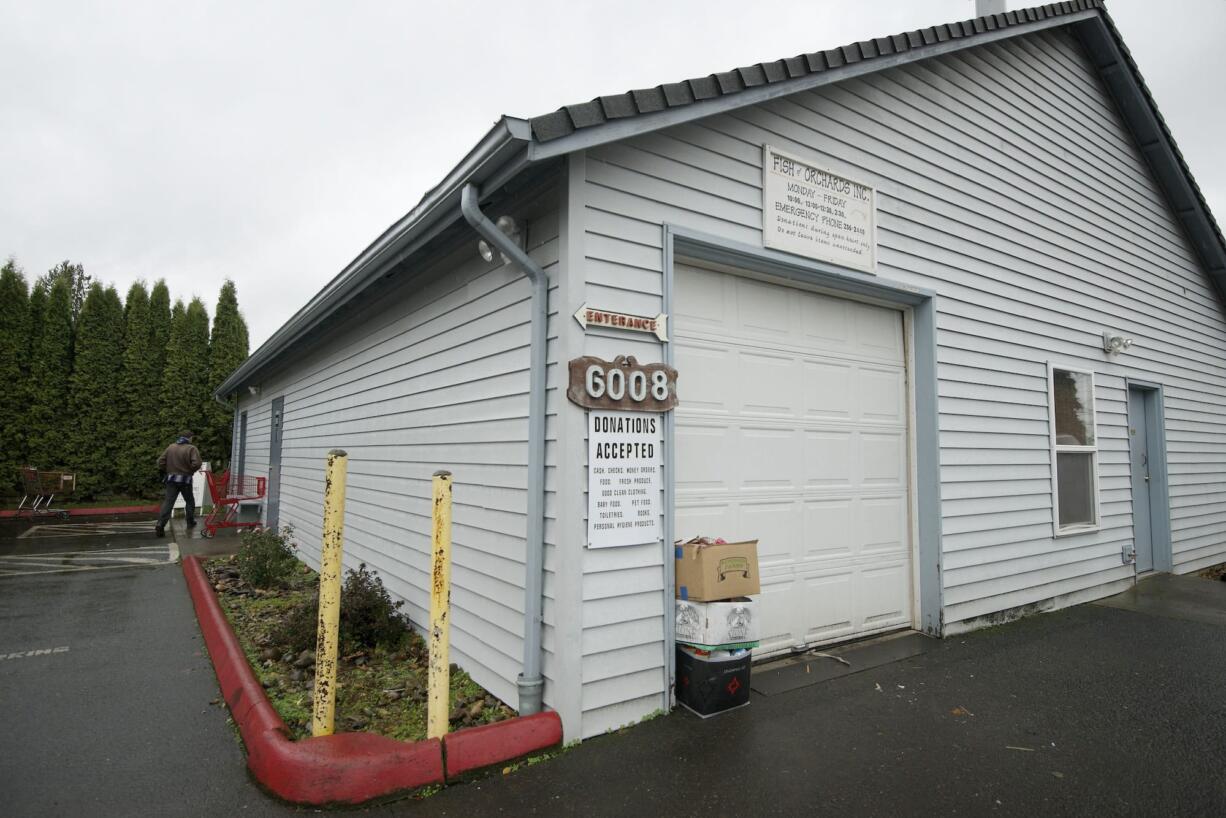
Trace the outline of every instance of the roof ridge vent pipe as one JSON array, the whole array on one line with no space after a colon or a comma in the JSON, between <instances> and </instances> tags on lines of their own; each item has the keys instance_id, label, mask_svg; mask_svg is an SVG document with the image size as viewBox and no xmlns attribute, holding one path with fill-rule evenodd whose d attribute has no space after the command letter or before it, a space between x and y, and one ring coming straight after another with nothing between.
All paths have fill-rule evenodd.
<instances>
[{"instance_id":1,"label":"roof ridge vent pipe","mask_svg":"<svg viewBox=\"0 0 1226 818\"><path fill-rule=\"evenodd\" d=\"M547 276L522 248L484 215L479 206L479 191L473 183L464 185L461 196L461 212L464 218L485 241L522 270L532 283L530 353L528 486L525 569L525 621L523 645L523 669L517 680L520 715L531 715L542 710L543 691L541 634L544 555L543 551L546 378Z\"/></svg>"}]
</instances>

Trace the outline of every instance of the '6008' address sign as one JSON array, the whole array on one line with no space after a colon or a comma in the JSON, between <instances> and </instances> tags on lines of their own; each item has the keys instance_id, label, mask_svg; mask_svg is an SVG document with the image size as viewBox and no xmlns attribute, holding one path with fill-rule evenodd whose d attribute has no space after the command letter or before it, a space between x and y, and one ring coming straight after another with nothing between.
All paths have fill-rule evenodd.
<instances>
[{"instance_id":1,"label":"'6008' address sign","mask_svg":"<svg viewBox=\"0 0 1226 818\"><path fill-rule=\"evenodd\" d=\"M677 370L663 363L640 364L633 356L618 356L611 362L590 355L569 361L569 384L567 395L571 401L585 408L597 410L619 410L653 412L669 411L677 406Z\"/></svg>"}]
</instances>

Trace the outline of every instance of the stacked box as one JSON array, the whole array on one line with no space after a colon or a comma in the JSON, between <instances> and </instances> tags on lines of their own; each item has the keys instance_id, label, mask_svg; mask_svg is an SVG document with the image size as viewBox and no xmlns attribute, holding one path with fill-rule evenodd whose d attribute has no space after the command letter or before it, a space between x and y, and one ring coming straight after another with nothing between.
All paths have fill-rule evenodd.
<instances>
[{"instance_id":1,"label":"stacked box","mask_svg":"<svg viewBox=\"0 0 1226 818\"><path fill-rule=\"evenodd\" d=\"M676 544L675 590L677 598L684 600L705 601L725 600L760 593L757 553L757 540L732 543L720 542L708 542L706 538L697 538L688 542Z\"/></svg>"},{"instance_id":2,"label":"stacked box","mask_svg":"<svg viewBox=\"0 0 1226 818\"><path fill-rule=\"evenodd\" d=\"M678 702L699 716L705 718L749 704L751 650L705 652L679 645L676 654L676 695Z\"/></svg>"},{"instance_id":3,"label":"stacked box","mask_svg":"<svg viewBox=\"0 0 1226 818\"><path fill-rule=\"evenodd\" d=\"M732 543L703 537L676 545L676 586L675 637L677 644L676 667L676 695L678 702L703 718L748 704L752 651L758 644L759 635L754 601L747 595L760 593L756 540Z\"/></svg>"},{"instance_id":4,"label":"stacked box","mask_svg":"<svg viewBox=\"0 0 1226 818\"><path fill-rule=\"evenodd\" d=\"M739 597L730 600L707 602L698 602L679 599L675 601L675 641L705 650L726 650L757 647L759 635L755 603L747 597Z\"/></svg>"}]
</instances>

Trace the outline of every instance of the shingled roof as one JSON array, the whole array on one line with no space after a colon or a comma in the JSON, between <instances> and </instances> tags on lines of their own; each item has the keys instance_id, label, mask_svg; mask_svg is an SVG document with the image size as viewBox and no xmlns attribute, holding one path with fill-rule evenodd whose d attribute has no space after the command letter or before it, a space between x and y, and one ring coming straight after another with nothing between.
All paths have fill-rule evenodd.
<instances>
[{"instance_id":1,"label":"shingled roof","mask_svg":"<svg viewBox=\"0 0 1226 818\"><path fill-rule=\"evenodd\" d=\"M539 142L546 142L569 135L580 129L602 125L608 122L690 105L704 100L736 94L750 88L784 82L851 64L903 53L935 44L1090 10L1106 11L1102 0L1072 0L1037 7L985 16L858 42L840 47L738 68L705 76L597 98L587 102L564 106L556 111L529 119L533 137Z\"/></svg>"},{"instance_id":2,"label":"shingled roof","mask_svg":"<svg viewBox=\"0 0 1226 818\"><path fill-rule=\"evenodd\" d=\"M1102 0L1071 0L939 25L676 82L597 98L526 120L532 139L529 156L540 158L623 138L637 128L645 130L731 108L754 104L767 95L782 95L827 81L837 81L852 71L870 72L999 38L1024 34L1027 27L1068 24L1078 37L1115 102L1221 296L1226 303L1226 240L1137 67Z\"/></svg>"}]
</instances>

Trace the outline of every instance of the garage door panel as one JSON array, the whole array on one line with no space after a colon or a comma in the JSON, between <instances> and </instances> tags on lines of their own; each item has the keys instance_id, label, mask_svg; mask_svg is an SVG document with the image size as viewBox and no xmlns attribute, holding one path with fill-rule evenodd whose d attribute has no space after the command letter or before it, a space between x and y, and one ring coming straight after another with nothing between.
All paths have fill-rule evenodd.
<instances>
[{"instance_id":1,"label":"garage door panel","mask_svg":"<svg viewBox=\"0 0 1226 818\"><path fill-rule=\"evenodd\" d=\"M806 360L803 364L803 392L804 402L802 407L803 419L817 421L827 420L850 421L854 419L857 409L855 402L856 391L854 387L857 373L854 367L849 363Z\"/></svg>"},{"instance_id":2,"label":"garage door panel","mask_svg":"<svg viewBox=\"0 0 1226 818\"><path fill-rule=\"evenodd\" d=\"M850 488L855 484L857 468L853 454L853 431L810 431L805 435L804 444L805 486L813 488Z\"/></svg>"},{"instance_id":3,"label":"garage door panel","mask_svg":"<svg viewBox=\"0 0 1226 818\"><path fill-rule=\"evenodd\" d=\"M678 423L676 427L676 483L678 496L716 490L728 492L738 480L737 451L735 429L717 426L701 426Z\"/></svg>"},{"instance_id":4,"label":"garage door panel","mask_svg":"<svg viewBox=\"0 0 1226 818\"><path fill-rule=\"evenodd\" d=\"M860 485L865 488L902 488L906 480L906 439L903 432L881 433L860 432L859 439Z\"/></svg>"},{"instance_id":5,"label":"garage door panel","mask_svg":"<svg viewBox=\"0 0 1226 818\"><path fill-rule=\"evenodd\" d=\"M737 355L734 370L725 372L725 382L731 387L727 391L740 397L742 415L768 415L789 418L794 417L799 400L801 380L798 376L799 362L791 356L771 355L742 351Z\"/></svg>"},{"instance_id":6,"label":"garage door panel","mask_svg":"<svg viewBox=\"0 0 1226 818\"><path fill-rule=\"evenodd\" d=\"M800 324L799 341L808 347L825 351L842 352L851 348L853 343L852 334L853 321L850 311L850 302L837 299L815 298L800 298Z\"/></svg>"},{"instance_id":7,"label":"garage door panel","mask_svg":"<svg viewBox=\"0 0 1226 818\"><path fill-rule=\"evenodd\" d=\"M676 291L685 293L684 299L676 299L673 311L674 325L684 325L692 330L722 333L728 322L730 310L726 307L730 297L729 289L722 277L714 276L707 272L678 265L674 274L674 286Z\"/></svg>"},{"instance_id":8,"label":"garage door panel","mask_svg":"<svg viewBox=\"0 0 1226 818\"><path fill-rule=\"evenodd\" d=\"M736 335L742 338L778 343L787 343L791 334L790 329L796 322L788 320L791 310L789 291L774 285L741 278L735 280L735 322L730 322Z\"/></svg>"},{"instance_id":9,"label":"garage door panel","mask_svg":"<svg viewBox=\"0 0 1226 818\"><path fill-rule=\"evenodd\" d=\"M679 345L676 351L675 360L678 371L685 374L683 398L686 409L696 409L728 415L731 410L729 403L735 392L727 387L726 375L734 368L735 351L728 349L722 349L692 342L685 345Z\"/></svg>"},{"instance_id":10,"label":"garage door panel","mask_svg":"<svg viewBox=\"0 0 1226 818\"><path fill-rule=\"evenodd\" d=\"M808 643L825 641L853 635L855 623L849 613L853 611L855 599L854 574L848 570L809 574L796 586L804 591L798 602L800 610L804 611L804 619L794 631L798 635L803 634L803 642Z\"/></svg>"},{"instance_id":11,"label":"garage door panel","mask_svg":"<svg viewBox=\"0 0 1226 818\"><path fill-rule=\"evenodd\" d=\"M857 504L860 536L860 547L856 550L861 554L886 553L905 554L907 547L907 517L904 496L878 498L861 498Z\"/></svg>"},{"instance_id":12,"label":"garage door panel","mask_svg":"<svg viewBox=\"0 0 1226 818\"><path fill-rule=\"evenodd\" d=\"M737 509L724 503L709 503L711 504L679 507L675 516L675 525L678 538L687 539L701 535L715 536L710 532L729 531L737 526Z\"/></svg>"},{"instance_id":13,"label":"garage door panel","mask_svg":"<svg viewBox=\"0 0 1226 818\"><path fill-rule=\"evenodd\" d=\"M799 487L803 478L803 452L798 443L798 433L791 429L751 427L742 428L738 436L739 460L731 465L740 474L739 487L747 491Z\"/></svg>"},{"instance_id":14,"label":"garage door panel","mask_svg":"<svg viewBox=\"0 0 1226 818\"><path fill-rule=\"evenodd\" d=\"M899 603L909 598L910 573L905 559L892 563L864 569L859 575L859 586L857 595L859 624L866 628L875 628L907 624L910 620L910 612Z\"/></svg>"},{"instance_id":15,"label":"garage door panel","mask_svg":"<svg viewBox=\"0 0 1226 818\"><path fill-rule=\"evenodd\" d=\"M726 274L691 271L677 277L676 358L686 388L676 416L678 536L703 534L734 539L758 538L762 593L759 600L763 656L790 651L794 646L838 640L910 624L912 603L908 487L907 395L901 314L897 311Z\"/></svg>"},{"instance_id":16,"label":"garage door panel","mask_svg":"<svg viewBox=\"0 0 1226 818\"><path fill-rule=\"evenodd\" d=\"M856 387L860 409L858 420L903 425L906 420L906 403L905 380L903 371L896 369L881 369L861 367L858 372L858 380Z\"/></svg>"},{"instance_id":17,"label":"garage door panel","mask_svg":"<svg viewBox=\"0 0 1226 818\"><path fill-rule=\"evenodd\" d=\"M800 501L796 500L736 503L738 522L730 534L720 535L735 541L758 538L759 571L763 574L778 566L789 566L795 561L797 545L802 541L802 517L797 513Z\"/></svg>"},{"instance_id":18,"label":"garage door panel","mask_svg":"<svg viewBox=\"0 0 1226 818\"><path fill-rule=\"evenodd\" d=\"M852 556L855 552L854 545L857 539L857 505L851 497L821 500L811 500L804 503L804 536L801 545L801 557L818 560Z\"/></svg>"},{"instance_id":19,"label":"garage door panel","mask_svg":"<svg viewBox=\"0 0 1226 818\"><path fill-rule=\"evenodd\" d=\"M899 361L903 359L903 346L902 327L899 314L895 311L862 304L854 304L857 348L862 354L892 361Z\"/></svg>"},{"instance_id":20,"label":"garage door panel","mask_svg":"<svg viewBox=\"0 0 1226 818\"><path fill-rule=\"evenodd\" d=\"M793 611L796 594L795 589L798 584L796 577L788 574L779 576L763 576L761 582L761 592L756 601L759 611L759 634L760 646L756 653L765 655L773 653L790 651L795 641L793 634L795 616Z\"/></svg>"}]
</instances>

